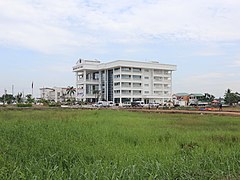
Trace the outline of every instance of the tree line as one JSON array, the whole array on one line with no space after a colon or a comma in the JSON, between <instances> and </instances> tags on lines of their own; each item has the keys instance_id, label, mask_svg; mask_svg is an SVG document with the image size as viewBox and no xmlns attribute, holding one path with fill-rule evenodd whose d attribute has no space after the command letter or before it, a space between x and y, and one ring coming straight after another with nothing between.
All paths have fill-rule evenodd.
<instances>
[{"instance_id":1,"label":"tree line","mask_svg":"<svg viewBox=\"0 0 240 180\"><path fill-rule=\"evenodd\" d=\"M20 103L26 102L27 103L33 103L35 100L32 96L31 94L27 94L24 98L22 93L18 93L15 97L11 94L3 94L0 98L0 102L2 102L8 104L12 104L13 102ZM240 103L240 93L236 92L234 92L230 89L228 89L225 91L224 98L223 97L225 104L233 105L238 103L239 101ZM214 95L208 94L210 93L205 93L204 97L201 100L209 102L213 101L215 99ZM72 100L72 96L75 94L76 90L73 86L68 86L66 93L71 96L71 98ZM96 90L94 92L97 100L99 97L99 92L100 91Z\"/></svg>"}]
</instances>

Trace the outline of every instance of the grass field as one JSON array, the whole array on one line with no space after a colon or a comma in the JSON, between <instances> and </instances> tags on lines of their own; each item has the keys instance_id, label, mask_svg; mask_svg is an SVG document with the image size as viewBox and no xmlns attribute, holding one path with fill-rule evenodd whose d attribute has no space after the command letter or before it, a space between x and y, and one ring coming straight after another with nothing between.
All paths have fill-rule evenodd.
<instances>
[{"instance_id":1,"label":"grass field","mask_svg":"<svg viewBox=\"0 0 240 180\"><path fill-rule=\"evenodd\" d=\"M239 117L234 117L203 115L155 114L107 110L27 110L22 111L12 110L0 111L0 179L240 179L240 121Z\"/></svg>"}]
</instances>

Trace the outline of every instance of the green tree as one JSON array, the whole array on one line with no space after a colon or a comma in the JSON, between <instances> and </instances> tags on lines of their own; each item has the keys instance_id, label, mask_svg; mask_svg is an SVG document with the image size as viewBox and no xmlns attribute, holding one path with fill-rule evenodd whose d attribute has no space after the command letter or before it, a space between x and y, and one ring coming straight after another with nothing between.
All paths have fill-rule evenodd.
<instances>
[{"instance_id":1,"label":"green tree","mask_svg":"<svg viewBox=\"0 0 240 180\"><path fill-rule=\"evenodd\" d=\"M17 102L18 103L22 103L23 101L23 95L22 97L23 94L22 93L18 93L15 98Z\"/></svg>"},{"instance_id":2,"label":"green tree","mask_svg":"<svg viewBox=\"0 0 240 180\"><path fill-rule=\"evenodd\" d=\"M73 86L68 86L68 88L66 90L67 95L70 95L71 99L72 103L73 101L73 97L71 97L75 94L76 90Z\"/></svg>"},{"instance_id":3,"label":"green tree","mask_svg":"<svg viewBox=\"0 0 240 180\"><path fill-rule=\"evenodd\" d=\"M33 99L31 94L27 94L26 97L26 102L32 104L30 103L34 103L34 97Z\"/></svg>"},{"instance_id":4,"label":"green tree","mask_svg":"<svg viewBox=\"0 0 240 180\"><path fill-rule=\"evenodd\" d=\"M5 103L10 104L12 104L13 103L15 99L13 95L11 94L3 94L1 98L1 100L5 105Z\"/></svg>"},{"instance_id":5,"label":"green tree","mask_svg":"<svg viewBox=\"0 0 240 180\"><path fill-rule=\"evenodd\" d=\"M227 89L225 93L224 98L225 103L226 103L232 106L234 103L238 103L240 100L240 94L237 92L233 93L231 89Z\"/></svg>"},{"instance_id":6,"label":"green tree","mask_svg":"<svg viewBox=\"0 0 240 180\"><path fill-rule=\"evenodd\" d=\"M214 100L215 96L208 93L205 93L203 99L202 97L201 101L209 102L212 102Z\"/></svg>"},{"instance_id":7,"label":"green tree","mask_svg":"<svg viewBox=\"0 0 240 180\"><path fill-rule=\"evenodd\" d=\"M76 89L72 86L68 86L67 90L66 88L66 93L72 97L72 95L74 95L76 91Z\"/></svg>"}]
</instances>

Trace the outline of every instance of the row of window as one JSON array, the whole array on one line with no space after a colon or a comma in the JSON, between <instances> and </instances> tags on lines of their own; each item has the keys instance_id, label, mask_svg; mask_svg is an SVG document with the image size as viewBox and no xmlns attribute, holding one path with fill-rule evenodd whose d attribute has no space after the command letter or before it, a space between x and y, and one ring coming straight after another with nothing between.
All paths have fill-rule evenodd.
<instances>
[{"instance_id":1,"label":"row of window","mask_svg":"<svg viewBox=\"0 0 240 180\"><path fill-rule=\"evenodd\" d=\"M142 69L141 68L137 68L125 67L121 67L121 70L126 72L130 72L132 70L134 72L142 72ZM156 74L167 74L165 75L170 74L171 74L171 71L163 70L155 69L152 71ZM144 72L150 72L150 69L144 69ZM120 68L115 68L114 71L120 71Z\"/></svg>"},{"instance_id":2,"label":"row of window","mask_svg":"<svg viewBox=\"0 0 240 180\"><path fill-rule=\"evenodd\" d=\"M132 84L133 86L134 87L141 87L142 85L142 83L133 83L127 82L123 82L121 83L122 87L131 87ZM154 87L158 88L162 88L162 87L166 88L170 88L171 86L168 84L154 84ZM116 82L115 84L114 82L114 86L120 86L120 82ZM144 87L149 87L149 84L144 84Z\"/></svg>"},{"instance_id":3,"label":"row of window","mask_svg":"<svg viewBox=\"0 0 240 180\"><path fill-rule=\"evenodd\" d=\"M140 72L143 70L141 68L137 68L125 67L121 67L121 70L126 72L130 72L132 70L134 72ZM114 71L120 71L120 68L115 68Z\"/></svg>"},{"instance_id":4,"label":"row of window","mask_svg":"<svg viewBox=\"0 0 240 180\"><path fill-rule=\"evenodd\" d=\"M153 94L157 95L161 95L165 94L165 95L169 94L169 91L153 91ZM122 90L122 92L121 90L122 94L127 94L131 95L131 90ZM132 90L133 94L140 94L143 92L139 90L133 90L133 92ZM114 91L115 94L119 94L120 92L120 90L114 90ZM149 91L144 91L144 94L148 94L151 92Z\"/></svg>"},{"instance_id":5,"label":"row of window","mask_svg":"<svg viewBox=\"0 0 240 180\"><path fill-rule=\"evenodd\" d=\"M142 78L142 76L138 75L123 75L125 74L121 75L122 79L131 79L131 77L135 80L141 80ZM154 77L154 80L157 81L164 81L162 80L166 81L170 81L171 79L172 78L164 77ZM120 77L120 75L114 75L115 80L116 79L119 79ZM145 76L144 79L149 79L150 77L149 76Z\"/></svg>"}]
</instances>

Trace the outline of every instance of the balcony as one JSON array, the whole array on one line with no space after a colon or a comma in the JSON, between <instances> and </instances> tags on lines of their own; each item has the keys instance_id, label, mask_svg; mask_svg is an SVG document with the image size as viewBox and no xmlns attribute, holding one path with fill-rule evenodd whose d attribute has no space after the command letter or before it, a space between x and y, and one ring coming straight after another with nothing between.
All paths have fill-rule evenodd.
<instances>
[{"instance_id":1,"label":"balcony","mask_svg":"<svg viewBox=\"0 0 240 180\"><path fill-rule=\"evenodd\" d=\"M126 88L131 88L131 85L127 85L123 84L122 85L121 87Z\"/></svg>"},{"instance_id":2,"label":"balcony","mask_svg":"<svg viewBox=\"0 0 240 180\"><path fill-rule=\"evenodd\" d=\"M114 86L113 87L114 90L119 90L120 89L120 85L116 85Z\"/></svg>"},{"instance_id":3,"label":"balcony","mask_svg":"<svg viewBox=\"0 0 240 180\"><path fill-rule=\"evenodd\" d=\"M119 81L120 79L120 75L114 75L114 79L113 77L114 81Z\"/></svg>"},{"instance_id":4,"label":"balcony","mask_svg":"<svg viewBox=\"0 0 240 180\"><path fill-rule=\"evenodd\" d=\"M126 80L131 80L131 75L121 75L121 79Z\"/></svg>"},{"instance_id":5,"label":"balcony","mask_svg":"<svg viewBox=\"0 0 240 180\"><path fill-rule=\"evenodd\" d=\"M131 94L131 90L122 90L121 94L123 95L127 95L130 96Z\"/></svg>"},{"instance_id":6,"label":"balcony","mask_svg":"<svg viewBox=\"0 0 240 180\"><path fill-rule=\"evenodd\" d=\"M137 90L133 90L133 96L137 96L142 95L142 91Z\"/></svg>"},{"instance_id":7,"label":"balcony","mask_svg":"<svg viewBox=\"0 0 240 180\"><path fill-rule=\"evenodd\" d=\"M154 77L154 81L157 82L162 82L164 80L162 78L158 77Z\"/></svg>"},{"instance_id":8,"label":"balcony","mask_svg":"<svg viewBox=\"0 0 240 180\"><path fill-rule=\"evenodd\" d=\"M121 70L121 72L131 72L131 68L127 67L122 67Z\"/></svg>"},{"instance_id":9,"label":"balcony","mask_svg":"<svg viewBox=\"0 0 240 180\"><path fill-rule=\"evenodd\" d=\"M154 89L163 89L163 86L154 86Z\"/></svg>"},{"instance_id":10,"label":"balcony","mask_svg":"<svg viewBox=\"0 0 240 180\"><path fill-rule=\"evenodd\" d=\"M154 74L158 75L162 75L164 73L160 70L154 70Z\"/></svg>"},{"instance_id":11,"label":"balcony","mask_svg":"<svg viewBox=\"0 0 240 180\"><path fill-rule=\"evenodd\" d=\"M118 70L114 70L113 73L115 74L119 74L120 73L120 69L116 69Z\"/></svg>"},{"instance_id":12,"label":"balcony","mask_svg":"<svg viewBox=\"0 0 240 180\"><path fill-rule=\"evenodd\" d=\"M98 84L99 82L99 80L93 79L86 79L86 81L84 82L89 83Z\"/></svg>"},{"instance_id":13,"label":"balcony","mask_svg":"<svg viewBox=\"0 0 240 180\"><path fill-rule=\"evenodd\" d=\"M131 83L129 82L121 82L121 86L124 87L131 87Z\"/></svg>"}]
</instances>

